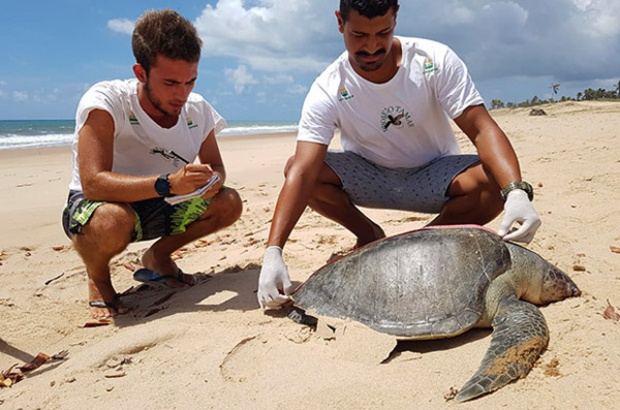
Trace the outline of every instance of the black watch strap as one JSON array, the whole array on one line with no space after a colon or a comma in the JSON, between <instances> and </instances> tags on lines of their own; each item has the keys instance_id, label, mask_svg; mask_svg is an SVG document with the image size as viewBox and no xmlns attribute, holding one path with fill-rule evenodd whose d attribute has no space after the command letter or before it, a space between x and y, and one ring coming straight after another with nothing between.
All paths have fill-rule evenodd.
<instances>
[{"instance_id":1,"label":"black watch strap","mask_svg":"<svg viewBox=\"0 0 620 410\"><path fill-rule=\"evenodd\" d=\"M533 187L528 183L524 181L520 181L518 182L513 182L509 184L502 188L500 193L503 200L506 201L509 192L514 191L512 190L518 189L522 190L526 192L530 201L532 201L534 197Z\"/></svg>"}]
</instances>

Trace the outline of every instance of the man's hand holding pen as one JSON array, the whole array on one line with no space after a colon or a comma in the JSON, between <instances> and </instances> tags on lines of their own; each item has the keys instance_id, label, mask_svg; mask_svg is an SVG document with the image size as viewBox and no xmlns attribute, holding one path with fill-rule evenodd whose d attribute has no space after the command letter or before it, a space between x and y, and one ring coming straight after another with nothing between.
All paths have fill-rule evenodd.
<instances>
[{"instance_id":1,"label":"man's hand holding pen","mask_svg":"<svg viewBox=\"0 0 620 410\"><path fill-rule=\"evenodd\" d=\"M208 198L214 196L219 190L223 184L222 177L207 164L187 164L181 169L175 173L169 175L169 179L171 186L171 193L177 195L186 194L194 191L206 185L214 174L218 174L220 180L203 195L203 197Z\"/></svg>"}]
</instances>

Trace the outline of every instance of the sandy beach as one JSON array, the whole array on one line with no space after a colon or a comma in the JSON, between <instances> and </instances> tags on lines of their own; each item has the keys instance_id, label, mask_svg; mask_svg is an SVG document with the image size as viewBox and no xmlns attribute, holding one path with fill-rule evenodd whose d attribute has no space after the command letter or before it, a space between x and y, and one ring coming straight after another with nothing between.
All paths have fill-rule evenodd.
<instances>
[{"instance_id":1,"label":"sandy beach","mask_svg":"<svg viewBox=\"0 0 620 410\"><path fill-rule=\"evenodd\" d=\"M328 340L287 318L283 311L262 312L256 300L257 280L273 210L283 180L282 171L287 158L294 152L295 134L219 138L228 174L227 184L239 191L244 201L244 213L236 225L195 242L177 253L177 264L186 272L199 274L199 284L176 291L145 286L133 281L129 268L151 243L135 243L113 261L113 282L132 311L106 326L84 327L90 321L85 268L63 232L59 221L70 178L71 160L70 147L0 151L0 219L4 227L0 240L0 361L1 371L28 363L40 352L51 356L67 350L65 360L49 360L9 388L0 388L0 408L12 409L344 409L611 409L620 407L620 322L608 312L620 309L620 102L574 102L543 106L546 116L530 116L528 108L492 111L492 115L508 135L519 156L524 179L535 187L535 205L544 223L529 247L568 273L582 289L584 295L541 308L550 329L550 344L528 376L491 394L462 404L444 398L451 388L458 389L474 374L490 342L490 330L474 330L454 339L408 343L384 362L392 350L383 343L353 337ZM294 282L301 283L334 254L349 251L356 241L349 232L307 209L285 248L285 259ZM364 210L391 235L423 227L434 216L395 211ZM475 152L462 133L457 133L464 152ZM488 225L497 230L500 218Z\"/></svg>"}]
</instances>

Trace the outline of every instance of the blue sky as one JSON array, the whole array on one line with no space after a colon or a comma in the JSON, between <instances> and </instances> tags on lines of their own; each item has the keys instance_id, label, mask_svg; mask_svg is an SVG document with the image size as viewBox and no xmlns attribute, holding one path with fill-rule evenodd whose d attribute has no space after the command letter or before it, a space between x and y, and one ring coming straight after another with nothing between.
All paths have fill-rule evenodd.
<instances>
[{"instance_id":1,"label":"blue sky","mask_svg":"<svg viewBox=\"0 0 620 410\"><path fill-rule=\"evenodd\" d=\"M37 1L23 0L3 3L3 21L0 27L0 119L72 119L79 97L89 86L100 80L132 77L130 35L133 23L147 8L172 8L195 23L204 41L204 48L195 91L201 93L229 120L297 121L305 94L320 71L343 51L342 37L337 29L334 13L339 0L174 0L141 2L113 0L99 1L73 0ZM620 79L620 0L452 0L430 1L402 0L396 34L431 38L449 44L468 65L473 78L488 104L493 99L518 102L537 97L546 99L552 96L551 84L560 83L558 96L573 96L587 87L613 89Z\"/></svg>"}]
</instances>

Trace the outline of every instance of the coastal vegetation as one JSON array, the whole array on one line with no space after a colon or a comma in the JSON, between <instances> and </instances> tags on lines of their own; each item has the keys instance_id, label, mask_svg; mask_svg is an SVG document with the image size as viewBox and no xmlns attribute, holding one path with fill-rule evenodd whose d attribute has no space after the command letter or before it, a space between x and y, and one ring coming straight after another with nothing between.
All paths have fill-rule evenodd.
<instances>
[{"instance_id":1,"label":"coastal vegetation","mask_svg":"<svg viewBox=\"0 0 620 410\"><path fill-rule=\"evenodd\" d=\"M614 100L620 100L620 81L619 81L612 90L608 90L601 88L596 89L589 88L577 93L575 97L571 97L563 96L559 98L552 97L548 99L541 99L535 96L525 101L517 103L511 102L506 103L498 99L492 99L490 109L513 108L529 107L546 104L559 102L576 101ZM549 87L553 90L553 95L557 96L560 87L560 83L554 83Z\"/></svg>"}]
</instances>

